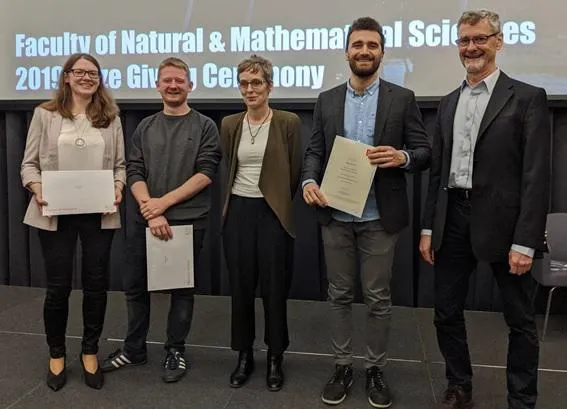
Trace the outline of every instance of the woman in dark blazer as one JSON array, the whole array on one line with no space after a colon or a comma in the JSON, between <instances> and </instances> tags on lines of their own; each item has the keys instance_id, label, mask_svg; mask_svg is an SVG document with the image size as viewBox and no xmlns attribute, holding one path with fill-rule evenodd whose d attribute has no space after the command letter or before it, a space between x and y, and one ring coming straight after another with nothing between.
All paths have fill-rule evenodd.
<instances>
[{"instance_id":1,"label":"woman in dark blazer","mask_svg":"<svg viewBox=\"0 0 567 409\"><path fill-rule=\"evenodd\" d=\"M266 380L268 389L274 392L282 388L284 380L282 368L283 354L289 345L286 306L293 268L293 242L295 232L292 221L292 201L298 186L301 167L301 123L298 116L289 112L271 109L268 100L273 85L272 76L272 64L264 58L254 55L238 64L239 88L247 108L245 112L238 113L224 118L221 127L221 142L228 165L228 188L223 212L224 224L224 248L229 271L232 296L232 317L231 348L239 352L238 363L230 378L230 385L235 388L243 386L254 369L253 346L255 335L255 318L254 308L256 288L259 280L265 315L265 333L264 340L268 347Z\"/></svg>"}]
</instances>

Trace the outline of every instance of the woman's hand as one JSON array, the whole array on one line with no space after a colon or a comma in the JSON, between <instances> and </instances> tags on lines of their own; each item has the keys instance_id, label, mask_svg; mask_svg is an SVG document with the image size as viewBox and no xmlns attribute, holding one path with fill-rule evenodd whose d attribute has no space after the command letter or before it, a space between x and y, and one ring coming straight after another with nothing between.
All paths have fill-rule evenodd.
<instances>
[{"instance_id":1,"label":"woman's hand","mask_svg":"<svg viewBox=\"0 0 567 409\"><path fill-rule=\"evenodd\" d=\"M43 199L42 194L42 184L39 182L29 183L28 187L32 192L34 194L34 198L37 204L41 207L47 205L48 203Z\"/></svg>"},{"instance_id":2,"label":"woman's hand","mask_svg":"<svg viewBox=\"0 0 567 409\"><path fill-rule=\"evenodd\" d=\"M122 192L123 188L123 187L122 183L118 182L116 182L114 186L116 186L114 188L115 200L113 204L116 206L116 210L112 212L107 212L103 213L104 217L109 215L117 212L118 211L118 207L121 202L123 198Z\"/></svg>"},{"instance_id":3,"label":"woman's hand","mask_svg":"<svg viewBox=\"0 0 567 409\"><path fill-rule=\"evenodd\" d=\"M121 202L123 198L122 191L122 186L115 185L114 191L115 195L115 198L114 205L118 206Z\"/></svg>"}]
</instances>

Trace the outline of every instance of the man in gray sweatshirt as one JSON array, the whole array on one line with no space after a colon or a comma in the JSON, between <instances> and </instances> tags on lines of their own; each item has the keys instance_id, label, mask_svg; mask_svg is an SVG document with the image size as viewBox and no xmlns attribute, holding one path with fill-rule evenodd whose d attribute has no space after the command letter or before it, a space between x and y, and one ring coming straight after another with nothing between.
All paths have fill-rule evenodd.
<instances>
[{"instance_id":1,"label":"man in gray sweatshirt","mask_svg":"<svg viewBox=\"0 0 567 409\"><path fill-rule=\"evenodd\" d=\"M150 296L147 290L147 278L145 230L148 226L152 234L161 240L169 240L172 236L171 225L193 225L194 265L198 266L210 205L210 186L221 158L218 129L212 120L189 107L187 97L192 88L187 64L178 58L168 58L160 63L156 85L163 101L163 110L142 120L133 134L127 162L127 182L139 206L136 220L129 226L127 238L127 268L124 274L124 288L126 295L128 314L128 331L123 348L114 352L102 364L103 371L108 372L128 366L140 365L147 362L146 345L150 314ZM166 356L164 362L163 382L177 382L185 375L187 366L184 355L184 344L190 330L194 300L194 288L171 289L171 302L167 324Z\"/></svg>"}]
</instances>

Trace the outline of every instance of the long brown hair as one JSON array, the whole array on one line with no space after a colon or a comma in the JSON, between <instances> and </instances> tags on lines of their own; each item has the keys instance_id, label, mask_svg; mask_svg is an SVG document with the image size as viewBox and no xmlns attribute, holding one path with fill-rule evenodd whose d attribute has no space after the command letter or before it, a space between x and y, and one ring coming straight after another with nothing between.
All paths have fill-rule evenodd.
<instances>
[{"instance_id":1,"label":"long brown hair","mask_svg":"<svg viewBox=\"0 0 567 409\"><path fill-rule=\"evenodd\" d=\"M62 117L73 120L74 116L72 112L73 103L71 87L65 80L67 74L68 76L75 64L79 59L84 59L92 63L96 66L99 76L99 83L98 87L86 109L86 114L91 123L94 128L104 128L108 127L118 114L119 110L114 100L104 86L100 65L92 55L84 53L78 53L70 56L64 65L58 80L58 87L52 100L41 104L40 107L50 111L57 111Z\"/></svg>"}]
</instances>

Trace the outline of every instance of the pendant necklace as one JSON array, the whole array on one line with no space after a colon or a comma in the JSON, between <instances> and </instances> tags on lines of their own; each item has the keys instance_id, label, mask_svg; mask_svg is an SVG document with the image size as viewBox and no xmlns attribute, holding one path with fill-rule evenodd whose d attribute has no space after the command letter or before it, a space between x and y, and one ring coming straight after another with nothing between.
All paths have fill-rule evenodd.
<instances>
[{"instance_id":1,"label":"pendant necklace","mask_svg":"<svg viewBox=\"0 0 567 409\"><path fill-rule=\"evenodd\" d=\"M86 126L83 125L81 129L83 131L79 134L77 126L74 124L75 125L75 129L77 133L77 137L75 139L74 144L76 148L80 149L84 149L87 145L86 138L85 140L84 136L88 128L89 123L88 119L84 122L88 122ZM75 118L74 123L76 120Z\"/></svg>"},{"instance_id":2,"label":"pendant necklace","mask_svg":"<svg viewBox=\"0 0 567 409\"><path fill-rule=\"evenodd\" d=\"M268 113L258 128L255 134L252 131L249 121L248 114L246 114L246 120L250 134L251 138L251 144L253 145L255 142L255 140L261 129L264 124L270 115L272 111L273 110L269 109Z\"/></svg>"}]
</instances>

